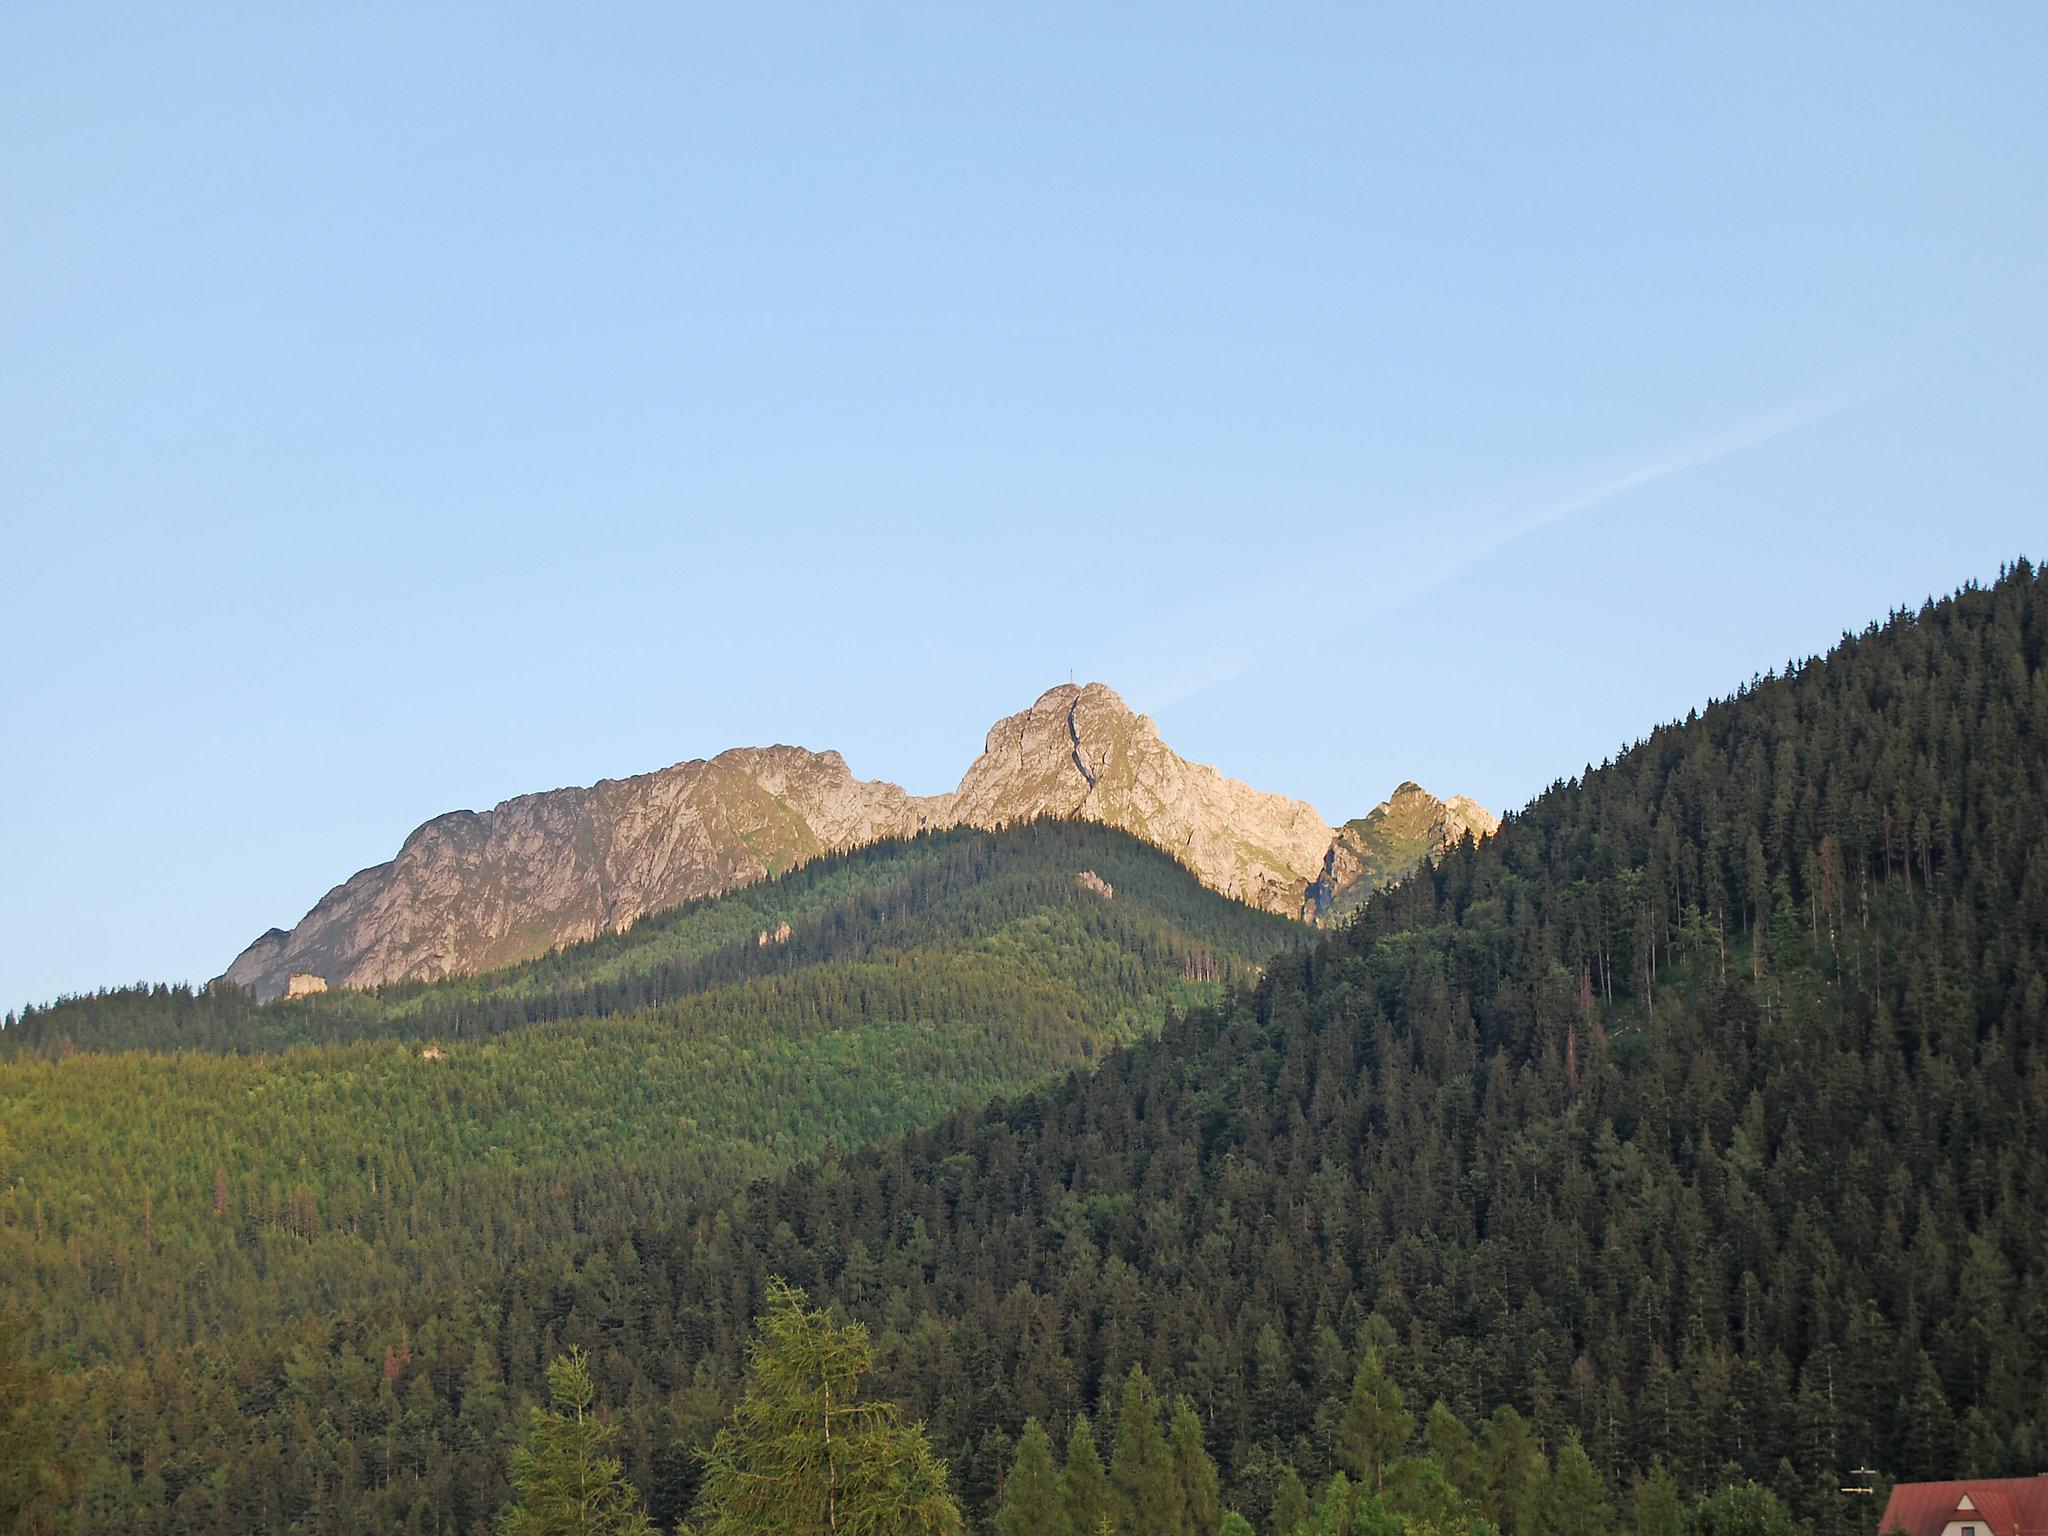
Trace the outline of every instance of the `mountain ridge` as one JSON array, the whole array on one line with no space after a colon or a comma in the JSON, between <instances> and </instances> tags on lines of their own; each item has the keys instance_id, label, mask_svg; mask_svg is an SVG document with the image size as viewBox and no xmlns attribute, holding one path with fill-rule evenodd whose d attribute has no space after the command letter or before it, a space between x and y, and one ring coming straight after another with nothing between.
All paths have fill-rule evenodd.
<instances>
[{"instance_id":1,"label":"mountain ridge","mask_svg":"<svg viewBox=\"0 0 2048 1536\"><path fill-rule=\"evenodd\" d=\"M1463 797L1414 805L1433 836L1386 839L1345 835L1371 817L1333 827L1307 802L1253 788L1173 752L1152 723L1105 684L1061 684L992 726L954 791L919 797L886 780L858 779L839 752L791 746L742 747L630 777L515 796L486 810L444 812L411 831L392 860L365 868L329 890L293 929L271 928L244 949L218 979L267 998L284 995L294 974L353 989L470 974L533 958L556 947L627 928L653 912L764 880L826 853L956 825L989 828L1040 817L1094 821L1126 830L1179 859L1207 886L1257 909L1317 921L1354 909L1368 893L1468 831L1491 832L1498 820Z\"/></svg>"}]
</instances>

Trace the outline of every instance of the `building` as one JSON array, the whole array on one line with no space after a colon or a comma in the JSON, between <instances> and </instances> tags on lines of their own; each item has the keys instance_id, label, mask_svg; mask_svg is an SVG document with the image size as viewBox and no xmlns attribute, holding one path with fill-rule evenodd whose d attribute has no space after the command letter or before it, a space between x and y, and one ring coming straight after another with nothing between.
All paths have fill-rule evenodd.
<instances>
[{"instance_id":1,"label":"building","mask_svg":"<svg viewBox=\"0 0 2048 1536\"><path fill-rule=\"evenodd\" d=\"M1901 1531L1907 1536L2048 1536L2048 1474L2034 1477L1899 1484L1893 1488L1877 1530L1882 1534Z\"/></svg>"}]
</instances>

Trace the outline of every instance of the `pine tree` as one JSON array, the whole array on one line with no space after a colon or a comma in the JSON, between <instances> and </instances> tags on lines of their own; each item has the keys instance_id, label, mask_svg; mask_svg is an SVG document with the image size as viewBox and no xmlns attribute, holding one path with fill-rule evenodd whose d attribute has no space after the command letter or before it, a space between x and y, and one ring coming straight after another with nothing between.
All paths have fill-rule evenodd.
<instances>
[{"instance_id":1,"label":"pine tree","mask_svg":"<svg viewBox=\"0 0 2048 1536\"><path fill-rule=\"evenodd\" d=\"M1120 1400L1110 1475L1119 1529L1128 1532L1158 1533L1162 1536L1178 1536L1185 1531L1185 1519L1174 1474L1173 1462L1160 1422L1160 1401L1142 1366L1131 1367Z\"/></svg>"},{"instance_id":2,"label":"pine tree","mask_svg":"<svg viewBox=\"0 0 2048 1536\"><path fill-rule=\"evenodd\" d=\"M1054 1462L1050 1438L1036 1417L1027 1421L1009 1474L1004 1483L1002 1503L993 1522L997 1536L1059 1536L1068 1528L1061 1504L1059 1477Z\"/></svg>"},{"instance_id":3,"label":"pine tree","mask_svg":"<svg viewBox=\"0 0 2048 1536\"><path fill-rule=\"evenodd\" d=\"M1290 1464L1281 1469L1268 1521L1269 1536L1293 1536L1309 1518L1310 1508L1306 1491L1297 1472Z\"/></svg>"},{"instance_id":4,"label":"pine tree","mask_svg":"<svg viewBox=\"0 0 2048 1536\"><path fill-rule=\"evenodd\" d=\"M1082 1414L1076 1420L1068 1439L1060 1480L1060 1494L1067 1530L1071 1536L1093 1536L1103 1521L1113 1517L1113 1494L1087 1416Z\"/></svg>"},{"instance_id":5,"label":"pine tree","mask_svg":"<svg viewBox=\"0 0 2048 1536\"><path fill-rule=\"evenodd\" d=\"M1484 1491L1486 1478L1480 1448L1470 1430L1444 1402L1437 1400L1427 1414L1423 1438L1425 1451L1438 1463L1449 1483L1468 1499L1474 1499Z\"/></svg>"},{"instance_id":6,"label":"pine tree","mask_svg":"<svg viewBox=\"0 0 2048 1536\"><path fill-rule=\"evenodd\" d=\"M1205 1446L1201 1424L1191 1404L1184 1396L1176 1401L1168 1433L1168 1445L1183 1522L1181 1528L1191 1536L1212 1536L1221 1518L1221 1498L1218 1472Z\"/></svg>"},{"instance_id":7,"label":"pine tree","mask_svg":"<svg viewBox=\"0 0 2048 1536\"><path fill-rule=\"evenodd\" d=\"M641 1507L638 1494L626 1480L620 1460L607 1452L615 1432L590 1412L594 1391L583 1352L573 1350L548 1364L547 1379L552 1409L532 1408L528 1440L511 1454L511 1476L516 1501L504 1511L499 1524L504 1536L650 1536L654 1529Z\"/></svg>"},{"instance_id":8,"label":"pine tree","mask_svg":"<svg viewBox=\"0 0 2048 1536\"><path fill-rule=\"evenodd\" d=\"M1649 1473L1636 1481L1631 1498L1631 1536L1680 1536L1684 1512L1676 1485L1661 1459L1653 1459Z\"/></svg>"},{"instance_id":9,"label":"pine tree","mask_svg":"<svg viewBox=\"0 0 2048 1536\"><path fill-rule=\"evenodd\" d=\"M1316 1501L1303 1530L1305 1536L1350 1536L1353 1520L1358 1510L1360 1489L1352 1484L1344 1472L1340 1471L1333 1475Z\"/></svg>"},{"instance_id":10,"label":"pine tree","mask_svg":"<svg viewBox=\"0 0 2048 1536\"><path fill-rule=\"evenodd\" d=\"M1784 1504L1767 1489L1752 1481L1723 1487L1687 1511L1682 1524L1683 1536L1795 1536L1797 1528Z\"/></svg>"},{"instance_id":11,"label":"pine tree","mask_svg":"<svg viewBox=\"0 0 2048 1536\"><path fill-rule=\"evenodd\" d=\"M1586 1453L1577 1431L1568 1431L1556 1457L1551 1483L1549 1530L1556 1536L1608 1536L1613 1527L1613 1510L1606 1497L1606 1489Z\"/></svg>"},{"instance_id":12,"label":"pine tree","mask_svg":"<svg viewBox=\"0 0 2048 1536\"><path fill-rule=\"evenodd\" d=\"M749 1352L749 1383L729 1425L719 1431L705 1459L705 1476L697 1507L697 1530L704 1536L959 1536L965 1527L948 1489L946 1466L933 1452L920 1426L903 1424L895 1404L860 1400L860 1381L872 1368L872 1351L863 1325L835 1323L826 1313L809 1308L806 1293L777 1278L768 1285L769 1307Z\"/></svg>"},{"instance_id":13,"label":"pine tree","mask_svg":"<svg viewBox=\"0 0 2048 1536\"><path fill-rule=\"evenodd\" d=\"M1406 1411L1404 1396L1397 1384L1385 1373L1377 1346L1368 1345L1353 1377L1350 1398L1337 1429L1338 1462L1378 1492L1384 1489L1385 1464L1404 1450L1413 1432L1413 1416Z\"/></svg>"},{"instance_id":14,"label":"pine tree","mask_svg":"<svg viewBox=\"0 0 2048 1536\"><path fill-rule=\"evenodd\" d=\"M49 1489L55 1474L57 1433L48 1398L49 1372L28 1359L22 1340L27 1325L18 1318L0 1317L0 1533L26 1528L25 1515Z\"/></svg>"}]
</instances>

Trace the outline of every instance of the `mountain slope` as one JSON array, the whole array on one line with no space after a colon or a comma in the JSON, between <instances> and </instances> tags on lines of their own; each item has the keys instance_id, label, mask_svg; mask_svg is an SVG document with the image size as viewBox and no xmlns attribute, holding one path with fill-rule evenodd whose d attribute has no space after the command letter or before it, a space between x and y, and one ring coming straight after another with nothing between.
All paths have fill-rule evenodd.
<instances>
[{"instance_id":1,"label":"mountain slope","mask_svg":"<svg viewBox=\"0 0 2048 1536\"><path fill-rule=\"evenodd\" d=\"M1320 869L1333 832L1307 803L1252 789L1205 765L1191 764L1166 747L1149 717L1133 713L1115 693L1100 684L1055 687L1025 711L1002 720L989 732L983 754L972 764L949 802L947 814L974 826L1043 817L1066 817L1098 821L1124 829L1173 854L1213 889L1266 911L1297 914L1305 886Z\"/></svg>"},{"instance_id":2,"label":"mountain slope","mask_svg":"<svg viewBox=\"0 0 2048 1536\"><path fill-rule=\"evenodd\" d=\"M721 1352L738 1346L746 1320L712 1300L775 1270L888 1325L894 1390L937 1426L971 1500L989 1499L1026 1404L1058 1436L1134 1363L1207 1407L1209 1441L1247 1506L1262 1507L1279 1464L1326 1469L1330 1429L1311 1410L1342 1391L1346 1347L1375 1310L1413 1407L1442 1398L1469 1423L1512 1404L1550 1445L1576 1430L1601 1466L1624 1476L1660 1459L1693 1491L1734 1475L1761 1478L1824 1533L1860 1518L1835 1492L1855 1465L1895 1478L2030 1472L2048 1447L2048 1236L2048 693L2048 585L2024 564L2004 580L1851 638L1830 656L1653 734L1619 761L1547 793L1481 845L1456 849L1308 953L1276 965L1254 994L1042 1095L954 1121L883 1156L837 1157L736 1203L719 1256L670 1254L654 1267ZM905 1215L944 1207L946 1236L918 1254L926 1283L901 1296L868 1278L897 1272Z\"/></svg>"},{"instance_id":3,"label":"mountain slope","mask_svg":"<svg viewBox=\"0 0 2048 1536\"><path fill-rule=\"evenodd\" d=\"M1780 1490L1820 1536L1846 1536L1868 1517L1834 1492L1858 1464L1894 1477L2035 1470L2048 1446L2048 1137L2048 585L2023 565L2003 580L1846 640L1833 654L1667 728L1442 860L1305 951L1089 1073L735 1190L662 1156L584 1151L586 1119L525 1184L516 1151L480 1138L477 1178L435 1182L474 1104L388 1105L352 1055L324 1059L288 1092L199 1094L231 1123L258 1105L257 1145L320 1094L340 1094L358 1143L232 1172L222 1209L211 1202L206 1132L150 1158L153 1096L103 1077L164 1060L139 1053L0 1065L0 1109L38 1114L114 1153L62 1164L93 1182L56 1217L46 1176L0 1179L0 1258L61 1301L37 1308L39 1348L76 1347L90 1364L63 1379L90 1467L80 1523L117 1531L483 1529L504 1497L502 1442L558 1349L588 1350L630 1472L665 1528L689 1507L699 1446L729 1405L766 1278L785 1274L871 1324L885 1360L883 1387L932 1429L971 1511L986 1512L1027 1414L1062 1441L1081 1410L1100 1415L1131 1364L1193 1403L1234 1505L1262 1515L1286 1478L1327 1469L1359 1341L1374 1340L1418 1416L1439 1397L1471 1425L1510 1404L1488 1444L1561 1447L1573 1430L1615 1484L1659 1460L1691 1491L1747 1474ZM772 883L490 979L260 1008L228 996L188 1001L273 1021L485 991L498 1001L602 982L636 944L728 911L727 942L746 938ZM1088 846L1085 865L1115 888L1108 901L1054 857L1059 922L989 939L1065 958L1141 877ZM212 1273L259 1296L290 1282L320 1303L241 1337L207 1341ZM871 948L824 1040L925 967L912 951ZM481 1101L539 1115L565 1062L536 1055ZM764 1105L786 1085L743 1058L708 1063L732 1103ZM919 1080L914 1027L869 1038L892 1097ZM1093 978L1158 976L1142 942L1097 949ZM400 1235L420 1274L404 1287L355 1283ZM1549 1508L1523 1502L1497 1516L1500 1536L1556 1536ZM170 1228L203 1233L203 1260L166 1277ZM634 1057L594 1102L669 1080ZM1067 824L1030 831L1111 840L1169 872L1171 863L1101 829ZM542 1024L485 1047L539 1048L558 1028ZM743 1044L761 1027L737 1012L716 1033ZM923 908L924 916L973 908L972 891ZM37 1157L42 1125L0 1144ZM1460 1479L1455 1434L1428 1439ZM791 877L848 876L863 854ZM808 1104L774 1125L809 1137ZM831 1090L845 1060L805 1080Z\"/></svg>"},{"instance_id":4,"label":"mountain slope","mask_svg":"<svg viewBox=\"0 0 2048 1536\"><path fill-rule=\"evenodd\" d=\"M31 1011L5 1032L0 1070L0 1273L45 1340L99 1366L210 1338L255 1340L293 1318L348 1304L384 1316L424 1285L479 1283L521 1252L537 1261L579 1229L574 1211L550 1215L553 1188L584 1178L631 1191L643 1219L714 1195L833 1145L858 1145L1090 1060L1208 996L1302 930L1205 890L1168 857L1112 829L1052 822L990 834L963 830L870 847L490 977L257 1005L234 989L127 991Z\"/></svg>"},{"instance_id":5,"label":"mountain slope","mask_svg":"<svg viewBox=\"0 0 2048 1536\"><path fill-rule=\"evenodd\" d=\"M634 778L519 797L482 813L457 812L434 819L410 835L393 861L360 872L325 897L293 931L271 930L237 957L222 978L266 997L282 995L289 973L306 972L350 988L463 974L518 962L560 945L629 927L647 914L781 873L823 853L949 823L896 786L856 780L840 755L781 746L736 750Z\"/></svg>"},{"instance_id":6,"label":"mountain slope","mask_svg":"<svg viewBox=\"0 0 2048 1536\"><path fill-rule=\"evenodd\" d=\"M837 1156L721 1206L716 1246L641 1247L648 1282L721 1363L741 1349L750 1302L772 1271L842 1303L883 1331L891 1390L933 1426L971 1504L986 1509L1026 1412L1060 1437L1078 1412L1099 1410L1132 1363L1197 1403L1236 1501L1263 1510L1282 1467L1327 1469L1333 1428L1314 1409L1342 1396L1352 1347L1369 1317L1416 1410L1441 1398L1469 1424L1508 1404L1551 1446L1575 1430L1600 1466L1621 1479L1660 1460L1694 1492L1736 1476L1763 1480L1824 1534L1854 1529L1865 1515L1835 1493L1856 1465L1896 1478L2032 1472L2048 1449L2048 1137L2048 583L2023 564L2001 581L1847 639L1832 655L1652 735L1617 762L1548 792L1484 843L1460 846L1307 953L1276 963L1255 991L1056 1087L878 1150ZM533 1275L509 1288L526 1307L561 1306L566 1293ZM1537 1508L1505 1536L1548 1531Z\"/></svg>"},{"instance_id":7,"label":"mountain slope","mask_svg":"<svg viewBox=\"0 0 2048 1536\"><path fill-rule=\"evenodd\" d=\"M1465 795L1442 801L1408 781L1366 816L1347 822L1336 831L1325 856L1322 874L1307 888L1304 915L1326 923L1352 914L1371 896L1468 835L1483 837L1497 831L1499 820Z\"/></svg>"},{"instance_id":8,"label":"mountain slope","mask_svg":"<svg viewBox=\"0 0 2048 1536\"><path fill-rule=\"evenodd\" d=\"M870 1321L884 1344L889 1389L932 1427L971 1507L987 1509L1026 1412L1061 1437L1078 1412L1101 1410L1132 1363L1197 1403L1235 1503L1263 1510L1284 1467L1323 1471L1352 1344L1369 1317L1416 1409L1440 1397L1470 1424L1510 1404L1543 1444L1579 1433L1598 1467L1621 1479L1659 1459L1692 1492L1744 1475L1774 1487L1824 1536L1860 1519L1834 1491L1859 1464L1898 1478L2030 1471L2048 1448L2048 1237L2048 974L2048 586L2024 565L2003 580L1846 640L1832 655L1660 731L1586 779L1556 786L1484 843L1460 846L1303 956L1276 963L1255 991L1056 1087L876 1149L836 1155L719 1204L677 1232L630 1228L644 1329L614 1333L557 1274L514 1274L496 1304L561 1319L559 1338L630 1358L633 1389L655 1400L708 1373L730 1380L766 1277L782 1273ZM635 1468L666 1511L688 1490L653 1454ZM1540 1507L1505 1522L1505 1536L1542 1536Z\"/></svg>"},{"instance_id":9,"label":"mountain slope","mask_svg":"<svg viewBox=\"0 0 2048 1536\"><path fill-rule=\"evenodd\" d=\"M221 977L263 999L282 996L295 972L349 989L465 975L534 958L558 946L629 927L647 914L759 881L818 856L880 839L963 825L986 829L1047 816L1096 821L1123 829L1173 854L1208 886L1266 911L1301 915L1311 882L1325 882L1355 902L1429 852L1418 844L1408 862L1331 860L1334 832L1306 803L1252 789L1174 754L1151 723L1101 684L1060 686L990 730L981 754L951 794L914 798L890 783L856 780L840 755L786 746L736 750L638 777L520 797L482 813L458 812L429 821L408 838L394 861L362 871L324 897L291 932L273 929L248 946ZM1493 821L1474 806L1461 825L1489 830Z\"/></svg>"}]
</instances>

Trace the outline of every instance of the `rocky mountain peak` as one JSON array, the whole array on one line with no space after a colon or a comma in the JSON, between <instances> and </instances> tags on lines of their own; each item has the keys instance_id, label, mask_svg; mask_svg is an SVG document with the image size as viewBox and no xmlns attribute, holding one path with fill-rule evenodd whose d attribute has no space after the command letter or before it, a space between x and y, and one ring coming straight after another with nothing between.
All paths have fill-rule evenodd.
<instances>
[{"instance_id":1,"label":"rocky mountain peak","mask_svg":"<svg viewBox=\"0 0 2048 1536\"><path fill-rule=\"evenodd\" d=\"M273 998L296 972L349 988L461 974L512 963L636 922L646 914L772 876L813 857L880 839L958 825L992 827L1040 817L1094 820L1121 828L1171 853L1210 887L1260 908L1318 920L1337 914L1468 829L1490 832L1495 819L1464 796L1441 802L1408 782L1366 817L1334 830L1308 803L1255 789L1181 757L1163 742L1155 724L1102 683L1060 684L989 729L982 752L950 794L917 798L890 782L858 780L840 753L785 745L734 749L644 775L518 797L484 812L450 812L415 829L391 862L362 871L327 894L294 930L267 932L239 956L222 978Z\"/></svg>"},{"instance_id":2,"label":"rocky mountain peak","mask_svg":"<svg viewBox=\"0 0 2048 1536\"><path fill-rule=\"evenodd\" d=\"M1371 894L1470 833L1478 837L1492 834L1500 820L1471 798L1461 795L1442 800L1408 780L1365 816L1338 827L1327 851L1323 873L1306 888L1302 916L1311 921L1334 921L1356 910Z\"/></svg>"}]
</instances>

